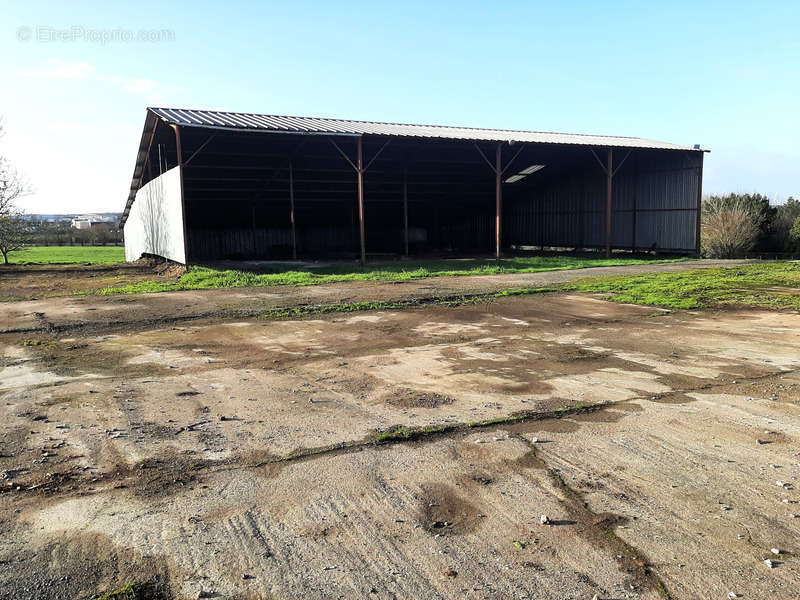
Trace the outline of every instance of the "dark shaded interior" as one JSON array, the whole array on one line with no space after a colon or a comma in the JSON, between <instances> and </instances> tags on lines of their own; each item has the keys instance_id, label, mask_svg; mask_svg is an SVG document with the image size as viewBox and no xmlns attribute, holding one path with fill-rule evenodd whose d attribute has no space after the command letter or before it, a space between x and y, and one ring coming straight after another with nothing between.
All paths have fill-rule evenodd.
<instances>
[{"instance_id":1,"label":"dark shaded interior","mask_svg":"<svg viewBox=\"0 0 800 600\"><path fill-rule=\"evenodd\" d=\"M357 162L357 137L263 132L236 132L199 127L181 127L181 140L184 165L184 193L190 262L224 259L283 259L292 257L290 179L293 186L296 256L301 259L358 257L360 250L356 170L348 161ZM495 241L495 173L496 143L424 138L405 138L364 135L363 146L366 250L371 257L405 255L404 186L406 191L408 219L408 254L423 256L456 256L494 253ZM607 148L571 145L502 143L503 168L502 246L505 251L542 247L597 248L605 245L606 177L600 163L606 162ZM612 248L695 252L698 187L702 153L688 151L615 148L612 196ZM145 170L143 184L178 163L174 130L159 121ZM506 180L532 165L545 165L539 170L511 183Z\"/></svg>"}]
</instances>

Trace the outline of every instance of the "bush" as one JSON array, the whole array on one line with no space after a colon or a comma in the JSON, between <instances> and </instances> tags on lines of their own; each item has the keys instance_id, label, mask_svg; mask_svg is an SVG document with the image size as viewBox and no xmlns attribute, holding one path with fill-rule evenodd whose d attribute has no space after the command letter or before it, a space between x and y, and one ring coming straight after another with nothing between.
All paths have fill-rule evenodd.
<instances>
[{"instance_id":1,"label":"bush","mask_svg":"<svg viewBox=\"0 0 800 600\"><path fill-rule=\"evenodd\" d=\"M752 246L744 252L754 249L761 251L780 251L774 239L773 228L778 209L771 205L768 197L760 194L736 194L732 193L724 196L710 196L704 200L702 210L716 215L725 210L731 210L735 212L745 212L753 222L756 228L757 234Z\"/></svg>"},{"instance_id":2,"label":"bush","mask_svg":"<svg viewBox=\"0 0 800 600\"><path fill-rule=\"evenodd\" d=\"M751 212L745 204L738 202L708 202L704 203L702 218L702 235L701 239L703 256L713 258L733 258L742 256L754 248L760 233L760 229Z\"/></svg>"}]
</instances>

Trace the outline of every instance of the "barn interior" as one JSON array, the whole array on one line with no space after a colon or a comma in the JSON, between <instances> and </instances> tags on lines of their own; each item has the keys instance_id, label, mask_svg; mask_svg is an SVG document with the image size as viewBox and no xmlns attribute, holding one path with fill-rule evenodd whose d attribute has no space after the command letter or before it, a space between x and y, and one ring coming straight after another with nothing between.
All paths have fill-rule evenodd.
<instances>
[{"instance_id":1,"label":"barn interior","mask_svg":"<svg viewBox=\"0 0 800 600\"><path fill-rule=\"evenodd\" d=\"M140 186L182 162L187 262L205 262L214 260L351 259L361 252L358 192L359 144L363 170L364 248L369 259L409 256L477 256L496 252L497 164L501 164L501 252L547 248L594 249L606 246L607 170L611 152L613 178L609 246L615 250L695 253L701 153L684 150L593 146L589 145L482 141L428 137L300 133L196 127L175 128L156 118L142 168Z\"/></svg>"}]
</instances>

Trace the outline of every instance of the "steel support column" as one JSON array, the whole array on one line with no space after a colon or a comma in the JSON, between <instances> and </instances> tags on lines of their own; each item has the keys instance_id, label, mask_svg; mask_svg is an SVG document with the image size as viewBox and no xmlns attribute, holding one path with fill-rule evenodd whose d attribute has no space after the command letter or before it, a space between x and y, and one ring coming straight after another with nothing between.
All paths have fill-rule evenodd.
<instances>
[{"instance_id":1,"label":"steel support column","mask_svg":"<svg viewBox=\"0 0 800 600\"><path fill-rule=\"evenodd\" d=\"M502 178L503 174L502 163L502 145L498 142L496 149L496 164L495 168L496 180L496 208L495 244L496 248L495 255L498 260L501 255L501 229L502 207Z\"/></svg>"},{"instance_id":2,"label":"steel support column","mask_svg":"<svg viewBox=\"0 0 800 600\"><path fill-rule=\"evenodd\" d=\"M699 257L701 253L701 228L702 206L702 190L703 168L704 152L699 152L698 182L696 217L696 252Z\"/></svg>"},{"instance_id":3,"label":"steel support column","mask_svg":"<svg viewBox=\"0 0 800 600\"><path fill-rule=\"evenodd\" d=\"M293 261L297 259L296 242L295 208L294 188L293 169L292 161L290 159L288 168L289 180L289 189L290 211L291 236L292 256Z\"/></svg>"},{"instance_id":4,"label":"steel support column","mask_svg":"<svg viewBox=\"0 0 800 600\"><path fill-rule=\"evenodd\" d=\"M408 206L407 183L407 167L404 166L403 173L403 205L404 227L404 254L407 258L409 254L409 244L408 221Z\"/></svg>"},{"instance_id":5,"label":"steel support column","mask_svg":"<svg viewBox=\"0 0 800 600\"><path fill-rule=\"evenodd\" d=\"M612 212L612 190L613 168L613 149L608 147L606 171L607 178L606 193L606 213L605 217L606 221L605 246L605 253L606 257L611 257L611 244Z\"/></svg>"},{"instance_id":6,"label":"steel support column","mask_svg":"<svg viewBox=\"0 0 800 600\"><path fill-rule=\"evenodd\" d=\"M177 159L179 172L180 192L182 216L184 251L184 263L187 267L189 263L188 240L188 233L185 198L184 191L184 166L183 162L181 138L179 125L172 125L175 133L176 143Z\"/></svg>"},{"instance_id":7,"label":"steel support column","mask_svg":"<svg viewBox=\"0 0 800 600\"><path fill-rule=\"evenodd\" d=\"M364 187L363 148L363 137L359 135L357 143L357 166L358 192L359 223L360 237L360 259L361 265L365 265L366 261L365 242L365 229L364 206Z\"/></svg>"}]
</instances>

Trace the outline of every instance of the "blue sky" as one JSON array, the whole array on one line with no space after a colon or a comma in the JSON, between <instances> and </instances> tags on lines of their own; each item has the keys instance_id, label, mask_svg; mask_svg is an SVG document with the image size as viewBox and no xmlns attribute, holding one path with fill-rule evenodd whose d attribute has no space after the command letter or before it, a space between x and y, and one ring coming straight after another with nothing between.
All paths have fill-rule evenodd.
<instances>
[{"instance_id":1,"label":"blue sky","mask_svg":"<svg viewBox=\"0 0 800 600\"><path fill-rule=\"evenodd\" d=\"M27 212L120 211L127 195L146 105L160 105L373 120L637 136L707 147L704 190L711 193L759 191L781 201L800 194L800 2L506 2L273 2L40 2L3 0L0 37L0 111L6 130L0 150L26 174L36 191L23 202ZM120 30L131 36L146 30L156 41L102 40Z\"/></svg>"}]
</instances>

